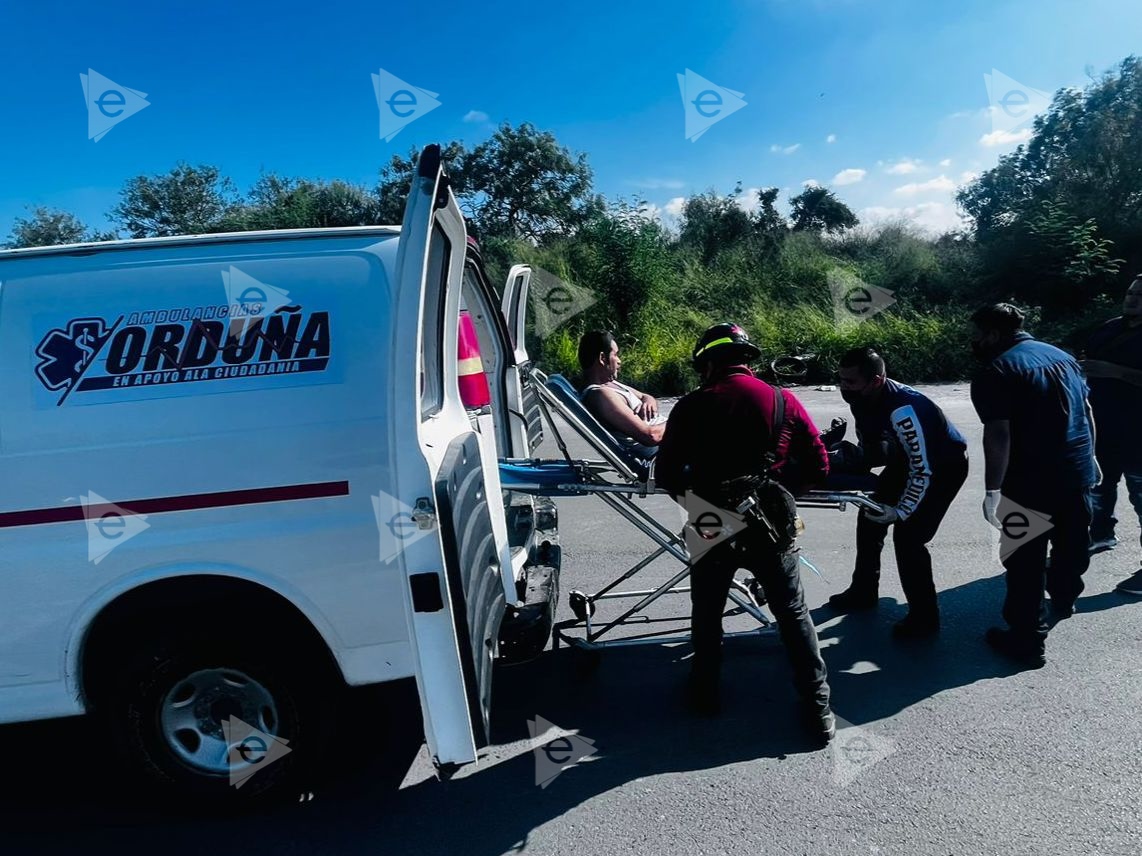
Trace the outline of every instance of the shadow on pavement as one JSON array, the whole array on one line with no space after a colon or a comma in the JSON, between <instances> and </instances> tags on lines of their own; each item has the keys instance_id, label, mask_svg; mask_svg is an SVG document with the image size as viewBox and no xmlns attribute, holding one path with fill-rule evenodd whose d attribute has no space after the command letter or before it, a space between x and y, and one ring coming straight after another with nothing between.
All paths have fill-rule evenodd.
<instances>
[{"instance_id":1,"label":"shadow on pavement","mask_svg":"<svg viewBox=\"0 0 1142 856\"><path fill-rule=\"evenodd\" d=\"M0 728L0 756L5 760L4 796L0 811L5 853L69 852L129 854L230 853L258 854L457 853L486 856L526 848L531 831L586 801L644 777L698 771L759 758L814 751L798 727L788 669L777 640L737 640L727 645L724 670L724 713L715 719L697 719L686 713L680 700L689 646L614 650L591 670L580 655L565 648L524 665L498 671L493 736L498 747L519 742L514 755L443 784L432 779L400 788L419 747L419 718L384 718L385 709L415 701L415 689L407 682L397 691L364 692L341 727L335 750L343 764L336 777L308 801L238 817L194 819L133 805L127 788L107 771L107 758L90 722L66 720ZM825 606L816 611L838 715L856 725L888 717L941 691L1017 672L982 643L983 629L997 621L1004 588L1001 575L940 592L944 631L933 641L899 644L890 637L891 622L905 614L905 606L883 599L877 612L838 616ZM531 750L527 723L537 716L591 740L597 757L565 770L544 789L537 786L537 753ZM1080 599L1080 612L1109 608L1126 601L1110 594Z\"/></svg>"},{"instance_id":2,"label":"shadow on pavement","mask_svg":"<svg viewBox=\"0 0 1142 856\"><path fill-rule=\"evenodd\" d=\"M882 597L878 611L840 615L826 605L813 611L828 667L836 714L857 725L889 717L942 691L992 678L1006 677L1018 673L1022 669L989 649L982 636L989 626L1006 626L1000 614L1006 589L1002 573L939 592L942 630L937 638L900 643L891 637L891 625L907 613L906 605ZM1129 599L1112 592L1078 598L1076 614L1096 612L1129 604ZM1051 642L1048 636L1046 657L1051 658Z\"/></svg>"},{"instance_id":3,"label":"shadow on pavement","mask_svg":"<svg viewBox=\"0 0 1142 856\"><path fill-rule=\"evenodd\" d=\"M536 785L537 755L524 743L516 755L443 784L432 779L398 789L419 746L416 721L397 724L400 746L385 759L376 758L377 726L371 725L367 705L356 713L354 727L341 728L337 750L348 760L347 768L309 801L238 817L196 819L132 805L122 782L107 773L107 759L91 724L79 718L0 728L0 752L7 770L0 816L5 853L68 852L131 854L273 853L277 854L434 853L497 854L524 846L532 830L588 800L638 779L663 773L696 771L759 758L814 751L796 723L794 697L777 640L747 640L736 643L726 657L725 713L714 720L689 716L680 702L689 646L609 651L595 669L586 668L580 655L565 648L530 663L498 671L493 736L496 745L529 740L528 721L538 716L593 741L596 757L562 772L545 790Z\"/></svg>"}]
</instances>

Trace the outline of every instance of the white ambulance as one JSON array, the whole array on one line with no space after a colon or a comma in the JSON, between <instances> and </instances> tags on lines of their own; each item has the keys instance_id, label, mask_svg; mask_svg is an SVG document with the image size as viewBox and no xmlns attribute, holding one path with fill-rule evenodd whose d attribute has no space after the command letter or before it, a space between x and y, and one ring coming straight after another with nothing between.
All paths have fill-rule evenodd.
<instances>
[{"instance_id":1,"label":"white ambulance","mask_svg":"<svg viewBox=\"0 0 1142 856\"><path fill-rule=\"evenodd\" d=\"M129 759L174 794L237 801L292 788L319 762L337 688L416 677L428 747L442 776L473 760L487 739L493 663L536 655L547 642L554 613L559 559L554 506L501 490L496 460L529 457L541 438L538 408L527 383L523 299L530 270L513 267L501 305L488 284L434 145L422 152L402 225L194 236L0 251L0 724L93 713ZM461 400L459 374L483 371L490 404ZM457 353L462 317L478 338L479 356Z\"/></svg>"}]
</instances>

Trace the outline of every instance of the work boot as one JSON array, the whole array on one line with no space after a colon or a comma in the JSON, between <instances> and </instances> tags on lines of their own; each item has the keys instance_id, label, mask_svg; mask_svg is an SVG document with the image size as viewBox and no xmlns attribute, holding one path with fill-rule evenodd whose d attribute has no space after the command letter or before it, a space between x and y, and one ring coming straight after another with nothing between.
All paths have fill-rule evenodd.
<instances>
[{"instance_id":1,"label":"work boot","mask_svg":"<svg viewBox=\"0 0 1142 856\"><path fill-rule=\"evenodd\" d=\"M828 703L823 704L803 702L801 708L801 718L802 724L808 734L815 744L825 747L836 735L836 718Z\"/></svg>"},{"instance_id":2,"label":"work boot","mask_svg":"<svg viewBox=\"0 0 1142 856\"><path fill-rule=\"evenodd\" d=\"M1120 593L1137 596L1142 596L1142 567L1130 577L1118 584L1114 590Z\"/></svg>"},{"instance_id":3,"label":"work boot","mask_svg":"<svg viewBox=\"0 0 1142 856\"><path fill-rule=\"evenodd\" d=\"M1113 535L1104 537L1092 538L1088 551L1090 556L1103 552L1114 550L1117 545L1117 538Z\"/></svg>"},{"instance_id":4,"label":"work boot","mask_svg":"<svg viewBox=\"0 0 1142 856\"><path fill-rule=\"evenodd\" d=\"M1046 662L1044 647L1042 643L1030 643L1021 639L1010 630L997 627L988 628L984 639L995 651L1027 668L1035 669L1042 668Z\"/></svg>"},{"instance_id":5,"label":"work boot","mask_svg":"<svg viewBox=\"0 0 1142 856\"><path fill-rule=\"evenodd\" d=\"M940 625L938 614L931 615L909 612L905 617L893 625L892 633L895 638L903 640L911 640L931 637L939 633Z\"/></svg>"},{"instance_id":6,"label":"work boot","mask_svg":"<svg viewBox=\"0 0 1142 856\"><path fill-rule=\"evenodd\" d=\"M851 586L849 588L830 597L828 602L831 607L840 612L849 612L875 609L878 605L878 592Z\"/></svg>"}]
</instances>

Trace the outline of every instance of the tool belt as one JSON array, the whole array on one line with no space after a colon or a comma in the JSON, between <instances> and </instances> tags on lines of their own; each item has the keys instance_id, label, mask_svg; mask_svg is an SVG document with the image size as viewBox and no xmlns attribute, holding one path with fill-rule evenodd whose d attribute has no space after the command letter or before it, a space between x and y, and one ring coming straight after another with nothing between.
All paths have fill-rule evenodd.
<instances>
[{"instance_id":1,"label":"tool belt","mask_svg":"<svg viewBox=\"0 0 1142 856\"><path fill-rule=\"evenodd\" d=\"M767 475L749 475L735 478L721 483L712 490L710 499L720 507L738 514L747 522L747 527L733 539L734 548L741 551L759 548L771 549L783 553L792 549L798 536L803 529L803 524L798 514L794 496L775 479Z\"/></svg>"}]
</instances>

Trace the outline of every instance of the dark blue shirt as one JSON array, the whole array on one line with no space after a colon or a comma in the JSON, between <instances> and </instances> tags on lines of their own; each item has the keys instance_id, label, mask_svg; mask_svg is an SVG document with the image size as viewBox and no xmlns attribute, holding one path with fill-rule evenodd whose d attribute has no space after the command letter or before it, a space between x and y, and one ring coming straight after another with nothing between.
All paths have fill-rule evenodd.
<instances>
[{"instance_id":1,"label":"dark blue shirt","mask_svg":"<svg viewBox=\"0 0 1142 856\"><path fill-rule=\"evenodd\" d=\"M1097 433L1125 441L1135 441L1142 418L1142 389L1121 379L1095 377L1088 380L1090 391L1089 399L1094 412ZM1087 358L1106 361L1129 368L1142 370L1142 326L1130 329L1122 316L1109 321L1092 334L1085 348Z\"/></svg>"},{"instance_id":2,"label":"dark blue shirt","mask_svg":"<svg viewBox=\"0 0 1142 856\"><path fill-rule=\"evenodd\" d=\"M903 484L903 490L896 506L901 519L906 520L926 497L933 475L944 467L962 461L966 452L966 440L938 406L919 391L890 379L886 379L883 391L877 398L853 406L856 429L864 454L864 463L870 466L886 465L884 477L890 482Z\"/></svg>"},{"instance_id":3,"label":"dark blue shirt","mask_svg":"<svg viewBox=\"0 0 1142 856\"><path fill-rule=\"evenodd\" d=\"M989 363L972 382L971 392L973 404L982 423L1000 420L1009 420L1011 440L1009 462L1002 488L1016 490L1023 494L1034 492L1054 494L1060 489L1085 488L1096 482L1091 426L1086 409L1087 385L1077 361L1065 352L1025 333L1016 335L1015 344Z\"/></svg>"}]
</instances>

